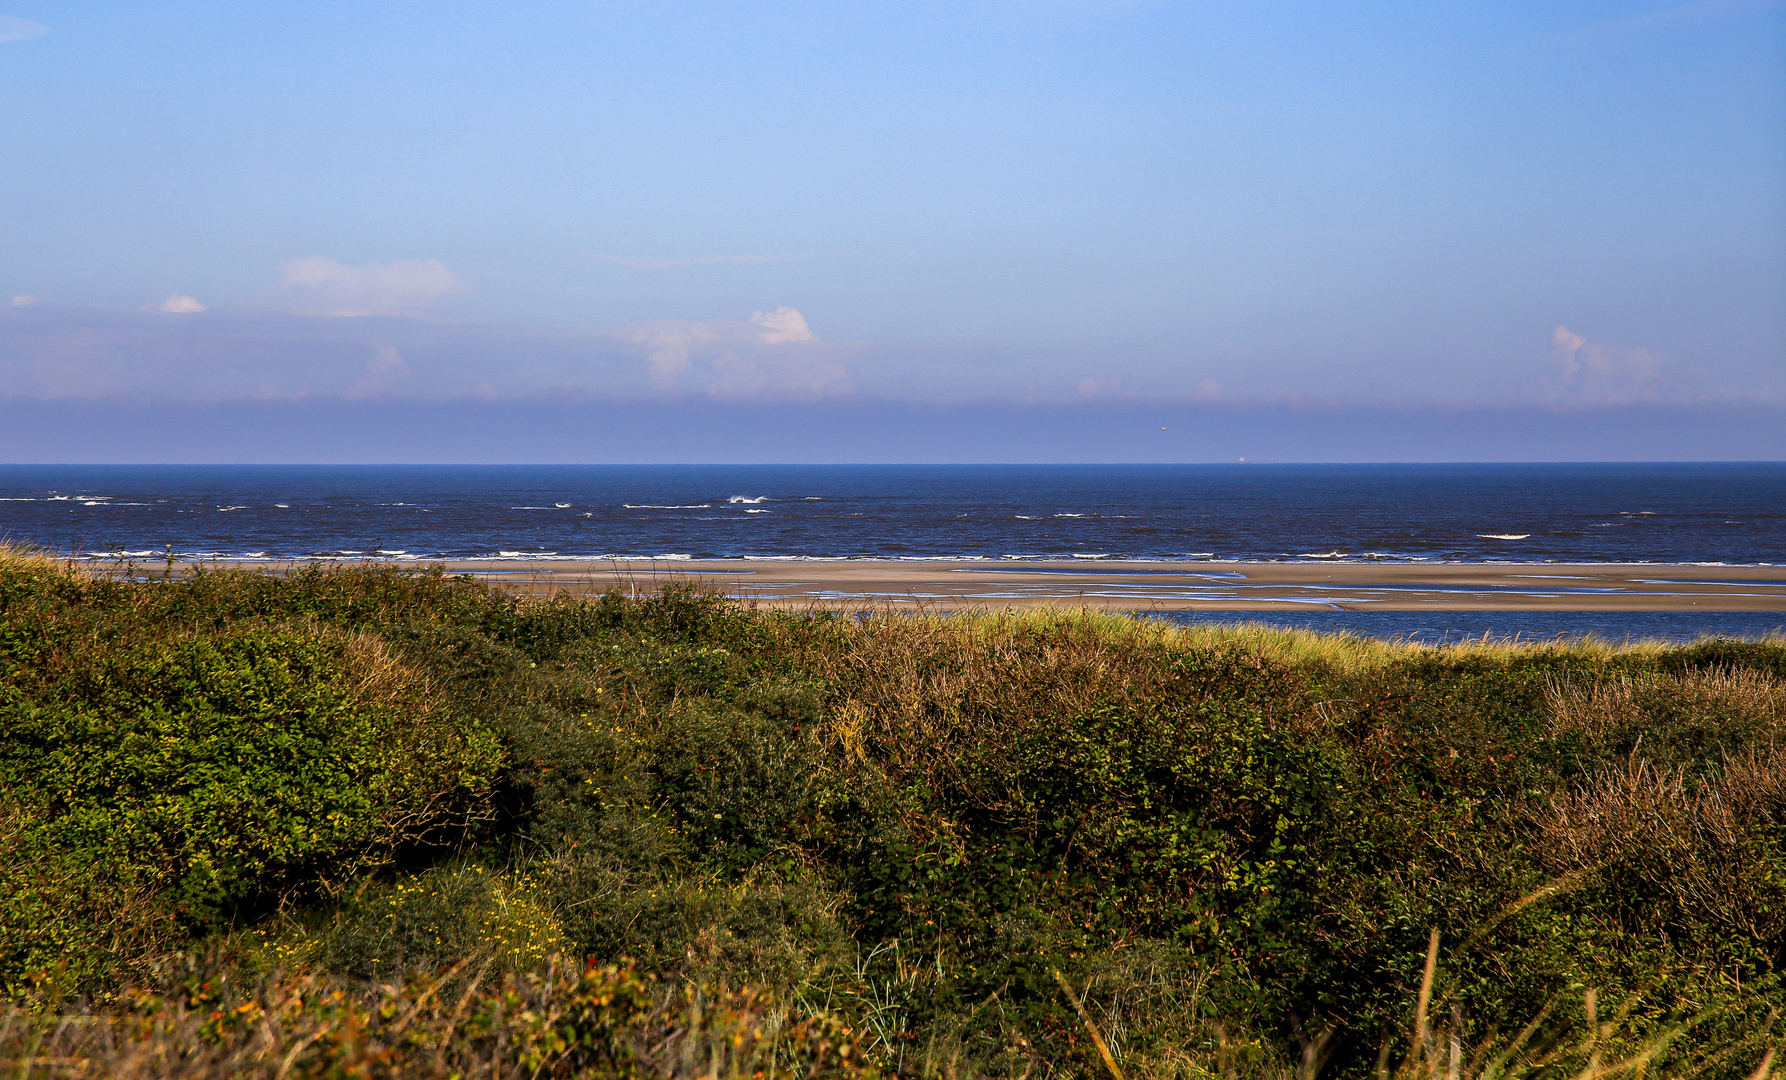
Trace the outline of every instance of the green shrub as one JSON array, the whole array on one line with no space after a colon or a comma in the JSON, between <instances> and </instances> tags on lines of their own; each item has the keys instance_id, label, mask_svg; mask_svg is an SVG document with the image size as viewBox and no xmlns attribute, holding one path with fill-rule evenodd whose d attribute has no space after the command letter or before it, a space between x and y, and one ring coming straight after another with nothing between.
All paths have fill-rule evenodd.
<instances>
[{"instance_id":1,"label":"green shrub","mask_svg":"<svg viewBox=\"0 0 1786 1080\"><path fill-rule=\"evenodd\" d=\"M10 688L0 714L0 782L12 803L0 842L0 974L12 987L28 969L62 966L73 985L87 985L120 963L249 916L283 894L313 893L406 846L430 843L480 815L500 757L494 733L461 722L404 669L376 638L252 623L205 632L157 625L138 607L107 604L116 586L98 582L87 596L69 595L59 608L4 612L0 683Z\"/></svg>"},{"instance_id":2,"label":"green shrub","mask_svg":"<svg viewBox=\"0 0 1786 1080\"><path fill-rule=\"evenodd\" d=\"M612 961L626 955L655 976L760 988L786 1008L844 1016L888 1068L1101 1071L1088 1022L1143 1075L1280 1068L1309 1046L1339 1075L1368 1073L1384 1040L1404 1038L1435 928L1448 945L1430 989L1456 1010L1449 1034L1482 1047L1544 1015L1543 1040L1587 1026L1584 991L1626 1002L1620 1046L1640 1048L1691 1018L1656 1061L1710 1061L1707 1076L1752 1072L1747 1046L1783 996L1775 975L1786 958L1786 643L1709 642L1683 648L1584 643L1435 649L1251 628L1195 630L1071 613L850 620L751 610L684 587L649 596L523 600L436 573L309 569L281 578L231 572L134 584L79 576L48 563L0 560L0 776L13 796L0 814L0 946L14 993L27 969L64 966L64 984L107 988L131 965L236 926L253 954L367 979L503 953L514 968L551 947Z\"/></svg>"}]
</instances>

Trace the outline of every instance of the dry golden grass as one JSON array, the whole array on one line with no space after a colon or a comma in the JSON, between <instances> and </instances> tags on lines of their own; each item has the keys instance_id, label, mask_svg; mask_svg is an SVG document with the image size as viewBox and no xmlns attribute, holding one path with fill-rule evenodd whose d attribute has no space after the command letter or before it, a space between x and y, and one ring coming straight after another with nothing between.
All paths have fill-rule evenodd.
<instances>
[{"instance_id":1,"label":"dry golden grass","mask_svg":"<svg viewBox=\"0 0 1786 1080\"><path fill-rule=\"evenodd\" d=\"M12 569L37 572L52 572L79 579L91 579L94 575L93 570L83 562L59 556L47 550L31 545L0 539L0 569Z\"/></svg>"},{"instance_id":2,"label":"dry golden grass","mask_svg":"<svg viewBox=\"0 0 1786 1080\"><path fill-rule=\"evenodd\" d=\"M787 1074L815 1077L869 1076L847 1032L827 1016L795 1020L752 993L650 983L627 969L585 967L554 957L526 974L503 973L472 961L402 984L362 987L315 975L280 973L247 988L195 972L157 994L135 994L121 1010L35 1013L15 1008L0 1015L0 1068L15 1077L89 1077L113 1080L350 1080L498 1080L502 1078L732 1078Z\"/></svg>"},{"instance_id":3,"label":"dry golden grass","mask_svg":"<svg viewBox=\"0 0 1786 1080\"><path fill-rule=\"evenodd\" d=\"M1565 876L1605 870L1671 898L1674 904L1744 940L1770 941L1784 929L1763 895L1767 890L1756 879L1749 843L1767 828L1780 826L1786 805L1786 747L1769 747L1728 755L1719 770L1704 776L1683 767L1657 766L1637 756L1598 773L1578 787L1538 803L1531 814L1540 835L1535 851L1552 871Z\"/></svg>"},{"instance_id":4,"label":"dry golden grass","mask_svg":"<svg viewBox=\"0 0 1786 1080\"><path fill-rule=\"evenodd\" d=\"M1726 726L1786 733L1786 686L1763 671L1739 668L1710 670L1675 676L1654 673L1606 676L1584 685L1552 684L1547 695L1553 716L1552 733L1578 732L1595 741L1616 737L1657 717L1694 717Z\"/></svg>"}]
</instances>

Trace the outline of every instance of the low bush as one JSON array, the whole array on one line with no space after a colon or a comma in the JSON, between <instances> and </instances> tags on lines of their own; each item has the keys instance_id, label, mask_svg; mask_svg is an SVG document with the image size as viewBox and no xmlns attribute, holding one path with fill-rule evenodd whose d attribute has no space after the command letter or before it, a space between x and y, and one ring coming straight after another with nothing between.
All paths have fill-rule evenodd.
<instances>
[{"instance_id":1,"label":"low bush","mask_svg":"<svg viewBox=\"0 0 1786 1080\"><path fill-rule=\"evenodd\" d=\"M13 799L0 815L0 968L15 999L146 984L171 952L210 949L240 982L276 970L369 1008L405 980L538 979L554 953L619 963L664 985L748 988L774 1023L847 1027L854 1068L941 1075L1057 1073L1364 1075L1380 1060L1425 1069L1458 1048L1460 1074L1612 1066L1749 1076L1776 1030L1786 913L1786 642L1424 647L1251 628L1181 630L1141 620L1060 612L854 619L754 610L684 587L641 597L521 599L438 574L365 569L122 582L0 560L0 768Z\"/></svg>"}]
</instances>

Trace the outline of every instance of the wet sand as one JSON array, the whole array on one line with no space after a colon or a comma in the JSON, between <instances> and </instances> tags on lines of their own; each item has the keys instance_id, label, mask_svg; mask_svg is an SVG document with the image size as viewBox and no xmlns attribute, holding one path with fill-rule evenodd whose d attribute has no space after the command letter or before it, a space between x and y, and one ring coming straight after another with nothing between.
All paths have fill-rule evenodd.
<instances>
[{"instance_id":1,"label":"wet sand","mask_svg":"<svg viewBox=\"0 0 1786 1080\"><path fill-rule=\"evenodd\" d=\"M1786 611L1786 568L1636 564L1427 564L1342 562L1214 563L1067 560L1054 562L926 561L512 561L446 561L448 573L472 573L505 589L536 595L592 595L614 588L651 592L666 582L694 580L767 606L806 608L890 608L928 610L1057 606L1129 611L1243 611L1336 610L1359 611Z\"/></svg>"}]
</instances>

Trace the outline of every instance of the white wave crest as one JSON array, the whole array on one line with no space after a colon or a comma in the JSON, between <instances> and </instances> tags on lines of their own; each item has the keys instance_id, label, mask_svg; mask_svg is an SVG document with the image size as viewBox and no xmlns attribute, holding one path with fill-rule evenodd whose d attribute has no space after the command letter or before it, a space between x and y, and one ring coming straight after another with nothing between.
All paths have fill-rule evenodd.
<instances>
[{"instance_id":1,"label":"white wave crest","mask_svg":"<svg viewBox=\"0 0 1786 1080\"><path fill-rule=\"evenodd\" d=\"M704 503L702 504L622 504L623 508L634 509L704 509L711 508L711 504Z\"/></svg>"},{"instance_id":2,"label":"white wave crest","mask_svg":"<svg viewBox=\"0 0 1786 1080\"><path fill-rule=\"evenodd\" d=\"M1521 540L1529 538L1530 534L1477 534L1477 538L1503 540Z\"/></svg>"},{"instance_id":3,"label":"white wave crest","mask_svg":"<svg viewBox=\"0 0 1786 1080\"><path fill-rule=\"evenodd\" d=\"M728 498L727 502L731 504L759 504L769 500L767 496L761 496L751 497L740 495L735 495Z\"/></svg>"}]
</instances>

